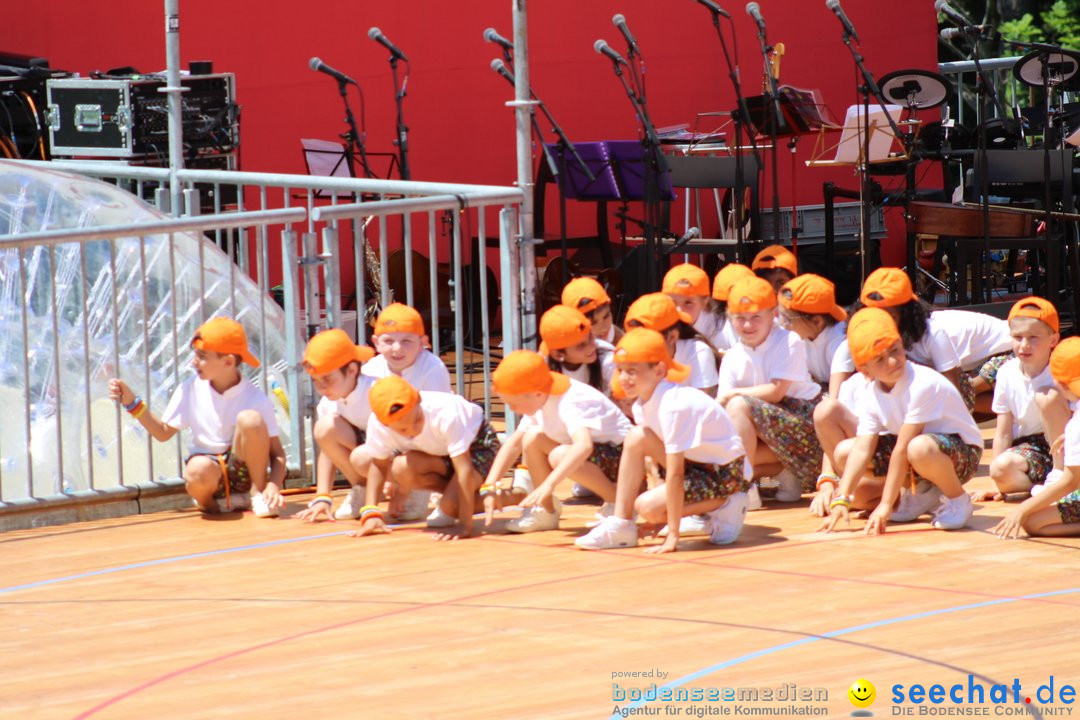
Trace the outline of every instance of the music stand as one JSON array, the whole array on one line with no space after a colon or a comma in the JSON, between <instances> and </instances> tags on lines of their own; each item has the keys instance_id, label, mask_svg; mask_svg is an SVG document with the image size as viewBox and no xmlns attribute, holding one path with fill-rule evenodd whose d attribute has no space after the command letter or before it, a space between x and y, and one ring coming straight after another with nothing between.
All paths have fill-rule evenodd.
<instances>
[{"instance_id":1,"label":"music stand","mask_svg":"<svg viewBox=\"0 0 1080 720\"><path fill-rule=\"evenodd\" d=\"M315 177L326 177L355 178L354 169L348 161L346 146L339 142L310 138L301 138L300 142L308 175ZM352 197L353 193L345 191L336 191L316 190L313 197L322 199L334 197Z\"/></svg>"},{"instance_id":2,"label":"music stand","mask_svg":"<svg viewBox=\"0 0 1080 720\"><path fill-rule=\"evenodd\" d=\"M567 163L559 143L545 143L555 160L560 175L565 174L564 189L566 198L578 200L616 200L621 198L612 164L612 160L606 142L585 142L573 143L574 147L595 178L590 180L581 166L576 161Z\"/></svg>"},{"instance_id":3,"label":"music stand","mask_svg":"<svg viewBox=\"0 0 1080 720\"><path fill-rule=\"evenodd\" d=\"M620 199L627 201L645 200L646 162L642 143L634 140L609 140L604 143L611 158L620 192ZM670 170L659 175L659 200L664 201L675 201L675 196L670 177Z\"/></svg>"},{"instance_id":4,"label":"music stand","mask_svg":"<svg viewBox=\"0 0 1080 720\"><path fill-rule=\"evenodd\" d=\"M812 158L806 162L808 167L848 166L862 163L863 148L860 141L863 123L862 106L853 105L848 108L843 127L838 128L822 126ZM903 161L908 158L908 154L889 155L894 142L903 140L893 133L888 117L880 107L870 109L869 131L870 135L868 164ZM840 139L834 144L826 147L824 139L825 130L841 130ZM899 123L903 108L896 105L887 105L889 114L894 122ZM832 150L836 152L831 160L823 157Z\"/></svg>"},{"instance_id":5,"label":"music stand","mask_svg":"<svg viewBox=\"0 0 1080 720\"><path fill-rule=\"evenodd\" d=\"M776 130L777 137L796 136L814 132L825 126L833 125L829 118L825 117L824 107L813 91L799 89L789 86L782 86L778 91L780 110L780 123ZM749 110L752 127L760 138L768 134L771 121L771 99L766 95L758 95L746 99Z\"/></svg>"}]
</instances>

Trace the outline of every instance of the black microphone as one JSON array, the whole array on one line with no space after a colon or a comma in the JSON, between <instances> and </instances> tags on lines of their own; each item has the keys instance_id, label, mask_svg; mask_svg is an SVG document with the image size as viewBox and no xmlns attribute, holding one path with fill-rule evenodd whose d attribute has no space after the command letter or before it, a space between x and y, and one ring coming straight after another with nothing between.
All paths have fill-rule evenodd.
<instances>
[{"instance_id":1,"label":"black microphone","mask_svg":"<svg viewBox=\"0 0 1080 720\"><path fill-rule=\"evenodd\" d=\"M628 45L630 52L635 54L640 55L640 50L626 23L624 16L620 13L613 16L612 21L613 25L619 30L624 37Z\"/></svg>"},{"instance_id":2,"label":"black microphone","mask_svg":"<svg viewBox=\"0 0 1080 720\"><path fill-rule=\"evenodd\" d=\"M701 232L698 227L691 227L680 237L673 243L671 247L666 250L664 254L672 254L693 239L701 237Z\"/></svg>"},{"instance_id":3,"label":"black microphone","mask_svg":"<svg viewBox=\"0 0 1080 720\"><path fill-rule=\"evenodd\" d=\"M844 28L846 33L852 37L857 42L859 42L855 29L842 8L839 0L826 0L826 7L830 9L837 17L840 21Z\"/></svg>"},{"instance_id":4,"label":"black microphone","mask_svg":"<svg viewBox=\"0 0 1080 720\"><path fill-rule=\"evenodd\" d=\"M953 22L961 26L972 26L976 24L969 18L948 4L947 0L935 0L934 7L936 11L943 14Z\"/></svg>"},{"instance_id":5,"label":"black microphone","mask_svg":"<svg viewBox=\"0 0 1080 720\"><path fill-rule=\"evenodd\" d=\"M373 27L368 30L368 35L370 39L384 46L391 54L393 58L399 59L408 62L407 57L384 35L378 27Z\"/></svg>"},{"instance_id":6,"label":"black microphone","mask_svg":"<svg viewBox=\"0 0 1080 720\"><path fill-rule=\"evenodd\" d=\"M514 47L513 43L500 35L498 33L494 28L489 27L483 31L483 37L485 41L496 44L509 51L513 51Z\"/></svg>"},{"instance_id":7,"label":"black microphone","mask_svg":"<svg viewBox=\"0 0 1080 720\"><path fill-rule=\"evenodd\" d=\"M760 32L765 34L766 28L765 21L761 14L759 4L756 2L749 2L746 6L746 13L753 18L758 26Z\"/></svg>"},{"instance_id":8,"label":"black microphone","mask_svg":"<svg viewBox=\"0 0 1080 720\"><path fill-rule=\"evenodd\" d=\"M730 19L730 13L727 12L710 0L695 0L699 3L706 7L713 13L724 17Z\"/></svg>"},{"instance_id":9,"label":"black microphone","mask_svg":"<svg viewBox=\"0 0 1080 720\"><path fill-rule=\"evenodd\" d=\"M343 73L324 63L317 57L312 57L309 62L310 69L329 75L342 83L357 84L353 79Z\"/></svg>"},{"instance_id":10,"label":"black microphone","mask_svg":"<svg viewBox=\"0 0 1080 720\"><path fill-rule=\"evenodd\" d=\"M500 75L512 84L515 84L515 80L512 74L510 73L501 59L496 58L491 61L490 66L493 71Z\"/></svg>"},{"instance_id":11,"label":"black microphone","mask_svg":"<svg viewBox=\"0 0 1080 720\"><path fill-rule=\"evenodd\" d=\"M960 37L973 36L977 36L981 35L993 27L990 25L978 25L974 26L969 26L958 28L946 28L940 31L939 36L942 41L949 41Z\"/></svg>"},{"instance_id":12,"label":"black microphone","mask_svg":"<svg viewBox=\"0 0 1080 720\"><path fill-rule=\"evenodd\" d=\"M604 39L598 39L594 44L594 49L598 54L602 54L606 56L614 62L616 66L620 64L624 65L628 64L625 59L609 46Z\"/></svg>"}]
</instances>

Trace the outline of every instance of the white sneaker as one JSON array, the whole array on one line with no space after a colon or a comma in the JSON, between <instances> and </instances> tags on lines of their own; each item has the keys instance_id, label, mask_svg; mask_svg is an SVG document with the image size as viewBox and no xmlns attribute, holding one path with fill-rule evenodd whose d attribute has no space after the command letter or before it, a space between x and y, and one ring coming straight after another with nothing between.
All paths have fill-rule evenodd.
<instances>
[{"instance_id":1,"label":"white sneaker","mask_svg":"<svg viewBox=\"0 0 1080 720\"><path fill-rule=\"evenodd\" d=\"M595 519L586 523L586 527L589 528L597 527L604 519L613 515L615 510L614 503L610 502L605 502L594 515Z\"/></svg>"},{"instance_id":2,"label":"white sneaker","mask_svg":"<svg viewBox=\"0 0 1080 720\"><path fill-rule=\"evenodd\" d=\"M365 501L366 487L359 485L350 486L350 490L334 513L334 517L339 520L349 520L358 518Z\"/></svg>"},{"instance_id":3,"label":"white sneaker","mask_svg":"<svg viewBox=\"0 0 1080 720\"><path fill-rule=\"evenodd\" d=\"M747 511L754 511L759 510L763 507L759 491L756 484L752 484L746 494L748 499L747 507Z\"/></svg>"},{"instance_id":4,"label":"white sneaker","mask_svg":"<svg viewBox=\"0 0 1080 720\"><path fill-rule=\"evenodd\" d=\"M730 496L724 505L707 514L707 526L711 543L719 545L727 545L736 541L743 527L749 501L748 493L738 492Z\"/></svg>"},{"instance_id":5,"label":"white sneaker","mask_svg":"<svg viewBox=\"0 0 1080 720\"><path fill-rule=\"evenodd\" d=\"M425 518L429 513L429 507L432 491L413 490L406 499L404 506L397 520L404 522L409 522Z\"/></svg>"},{"instance_id":6,"label":"white sneaker","mask_svg":"<svg viewBox=\"0 0 1080 720\"><path fill-rule=\"evenodd\" d=\"M785 469L773 479L779 484L775 496L776 501L787 503L800 501L802 498L802 491L801 482L790 471Z\"/></svg>"},{"instance_id":7,"label":"white sneaker","mask_svg":"<svg viewBox=\"0 0 1080 720\"><path fill-rule=\"evenodd\" d=\"M964 528L973 514L973 506L970 496L964 493L956 498L941 497L939 509L934 513L933 526L938 529L945 530L954 530Z\"/></svg>"},{"instance_id":8,"label":"white sneaker","mask_svg":"<svg viewBox=\"0 0 1080 720\"><path fill-rule=\"evenodd\" d=\"M586 498L595 497L595 493L583 486L577 483L574 483L572 489L572 495L576 498Z\"/></svg>"},{"instance_id":9,"label":"white sneaker","mask_svg":"<svg viewBox=\"0 0 1080 720\"><path fill-rule=\"evenodd\" d=\"M261 493L255 492L250 495L250 506L255 516L261 518L269 518L278 517L280 511L276 508L271 509L267 504L265 499ZM235 500L236 496L234 494L234 509L236 505Z\"/></svg>"},{"instance_id":10,"label":"white sneaker","mask_svg":"<svg viewBox=\"0 0 1080 720\"><path fill-rule=\"evenodd\" d=\"M531 474L527 468L521 467L514 469L512 484L512 489L522 491L527 494L532 492L535 489L532 481Z\"/></svg>"},{"instance_id":11,"label":"white sneaker","mask_svg":"<svg viewBox=\"0 0 1080 720\"><path fill-rule=\"evenodd\" d=\"M438 504L426 518L426 525L430 528L442 528L449 527L457 523L459 519L444 512Z\"/></svg>"},{"instance_id":12,"label":"white sneaker","mask_svg":"<svg viewBox=\"0 0 1080 720\"><path fill-rule=\"evenodd\" d=\"M921 516L931 511L940 504L943 496L940 490L935 486L925 481L920 481L917 486L917 492L913 493L909 487L902 488L898 505L890 515L890 520L894 522L911 522L916 520Z\"/></svg>"},{"instance_id":13,"label":"white sneaker","mask_svg":"<svg viewBox=\"0 0 1080 720\"><path fill-rule=\"evenodd\" d=\"M636 546L638 542L638 535L636 523L632 520L609 516L587 534L575 540L575 545L581 549L590 550L597 550Z\"/></svg>"},{"instance_id":14,"label":"white sneaker","mask_svg":"<svg viewBox=\"0 0 1080 720\"><path fill-rule=\"evenodd\" d=\"M707 517L704 515L692 515L685 516L680 519L679 529L680 537L697 536L708 534L707 527ZM660 537L667 537L668 533L668 527L666 524L657 535Z\"/></svg>"},{"instance_id":15,"label":"white sneaker","mask_svg":"<svg viewBox=\"0 0 1080 720\"><path fill-rule=\"evenodd\" d=\"M562 504L557 498L553 498L554 512L549 512L540 505L531 507L525 508L520 516L509 521L506 528L509 532L524 533L551 530L557 529L562 509Z\"/></svg>"}]
</instances>

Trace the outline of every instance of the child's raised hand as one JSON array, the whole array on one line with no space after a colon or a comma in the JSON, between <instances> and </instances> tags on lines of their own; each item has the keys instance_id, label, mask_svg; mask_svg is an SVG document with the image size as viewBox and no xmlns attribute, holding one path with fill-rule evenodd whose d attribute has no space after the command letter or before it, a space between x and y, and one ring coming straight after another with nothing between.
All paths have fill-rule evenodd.
<instances>
[{"instance_id":1,"label":"child's raised hand","mask_svg":"<svg viewBox=\"0 0 1080 720\"><path fill-rule=\"evenodd\" d=\"M124 405L129 405L134 399L134 394L126 383L121 378L113 378L108 381L109 395L110 399L119 402Z\"/></svg>"}]
</instances>

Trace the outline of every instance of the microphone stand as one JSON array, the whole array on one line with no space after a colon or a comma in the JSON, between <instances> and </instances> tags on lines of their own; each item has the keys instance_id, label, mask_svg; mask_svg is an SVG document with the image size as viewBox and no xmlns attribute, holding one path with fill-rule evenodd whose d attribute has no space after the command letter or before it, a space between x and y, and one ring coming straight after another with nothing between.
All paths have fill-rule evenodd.
<instances>
[{"instance_id":1,"label":"microphone stand","mask_svg":"<svg viewBox=\"0 0 1080 720\"><path fill-rule=\"evenodd\" d=\"M406 95L406 89L408 77L407 70L400 86L398 82L398 58L396 54L391 54L389 61L392 71L396 109L396 127L397 137L394 142L399 151L399 160L401 180L411 180L411 171L408 160L408 127L404 124L403 113L403 100Z\"/></svg>"},{"instance_id":2,"label":"microphone stand","mask_svg":"<svg viewBox=\"0 0 1080 720\"><path fill-rule=\"evenodd\" d=\"M345 107L345 119L349 129L345 134L340 136L347 141L345 153L347 163L350 170L354 167L354 147L358 149L362 167L366 177L373 177L368 161L364 141L358 130L355 118L348 100L347 87L348 83L338 79L338 88Z\"/></svg>"},{"instance_id":3,"label":"microphone stand","mask_svg":"<svg viewBox=\"0 0 1080 720\"><path fill-rule=\"evenodd\" d=\"M773 242L780 242L780 209L778 175L778 142L777 138L781 117L777 80L769 70L769 48L763 24L758 24L758 35L761 51L765 66L765 75L769 85L770 109L768 125L770 140L772 146L771 161L772 205L773 221Z\"/></svg>"}]
</instances>

